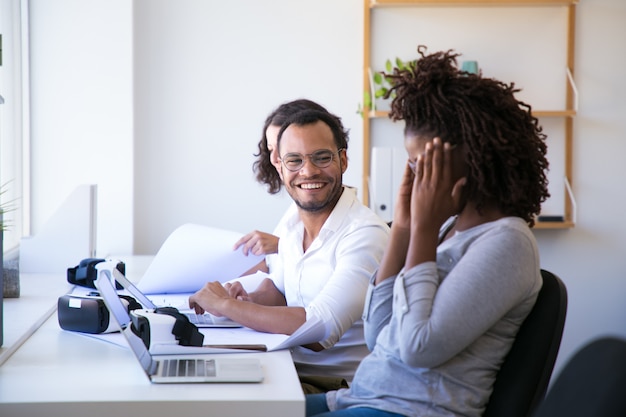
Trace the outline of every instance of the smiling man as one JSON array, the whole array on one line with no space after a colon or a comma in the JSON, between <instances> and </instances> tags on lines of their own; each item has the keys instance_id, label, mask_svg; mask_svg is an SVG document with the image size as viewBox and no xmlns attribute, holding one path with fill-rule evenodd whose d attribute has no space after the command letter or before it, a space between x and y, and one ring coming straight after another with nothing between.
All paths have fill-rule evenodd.
<instances>
[{"instance_id":1,"label":"smiling man","mask_svg":"<svg viewBox=\"0 0 626 417\"><path fill-rule=\"evenodd\" d=\"M301 377L321 375L350 381L359 362L368 352L364 342L361 318L366 292L370 278L378 267L388 239L389 229L383 221L357 199L355 189L343 186L342 177L348 166L347 152L348 136L331 113L307 110L293 116L282 125L278 135L278 146L281 164L280 175L285 188L295 203L295 209L288 211L281 223L282 227L277 253L259 264L258 269L269 272L271 279L267 279L252 293L247 294L239 283L223 286L217 282L208 283L199 291L190 297L190 306L198 312L207 311L222 316L226 316L246 326L263 332L291 334L310 317L320 318L326 325L327 333L324 339L310 345L293 349L292 356Z\"/></svg>"}]
</instances>

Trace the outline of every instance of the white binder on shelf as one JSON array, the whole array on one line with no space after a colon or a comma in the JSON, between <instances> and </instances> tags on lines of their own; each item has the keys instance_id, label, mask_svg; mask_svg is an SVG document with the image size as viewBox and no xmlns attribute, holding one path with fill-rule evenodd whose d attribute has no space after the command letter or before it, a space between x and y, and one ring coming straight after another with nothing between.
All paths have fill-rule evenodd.
<instances>
[{"instance_id":1,"label":"white binder on shelf","mask_svg":"<svg viewBox=\"0 0 626 417\"><path fill-rule=\"evenodd\" d=\"M402 148L388 147L373 147L372 152L371 169L369 185L370 185L370 208L386 222L392 221L393 215L393 209L401 180L407 161L406 151Z\"/></svg>"},{"instance_id":2,"label":"white binder on shelf","mask_svg":"<svg viewBox=\"0 0 626 417\"><path fill-rule=\"evenodd\" d=\"M370 179L370 208L382 219L387 222L391 221L392 217L392 192L391 187L392 169L391 165L392 161L392 149L388 147L373 147L372 152Z\"/></svg>"}]
</instances>

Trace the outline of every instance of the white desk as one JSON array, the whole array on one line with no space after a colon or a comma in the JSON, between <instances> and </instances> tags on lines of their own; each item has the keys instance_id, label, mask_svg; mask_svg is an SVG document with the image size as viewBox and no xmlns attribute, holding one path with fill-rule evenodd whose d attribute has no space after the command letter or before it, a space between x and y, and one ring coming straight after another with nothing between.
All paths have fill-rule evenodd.
<instances>
[{"instance_id":1,"label":"white desk","mask_svg":"<svg viewBox=\"0 0 626 417\"><path fill-rule=\"evenodd\" d=\"M203 415L226 417L233 416L304 416L304 398L289 351L237 354L233 356L248 355L260 358L265 374L264 382L257 384L151 384L129 349L79 334L63 330L59 327L56 312L0 366L0 416L56 417L91 416L165 416L169 417ZM32 288L43 277L24 275L22 279L23 297L9 304L5 312L5 321L10 323L17 308L16 304L47 300L48 305L36 312L47 311L69 287L64 277L46 278L46 282L59 291L48 288L45 296L31 298ZM56 288L48 279L59 280ZM0 353L6 353L8 345ZM129 260L123 259L130 266Z\"/></svg>"}]
</instances>

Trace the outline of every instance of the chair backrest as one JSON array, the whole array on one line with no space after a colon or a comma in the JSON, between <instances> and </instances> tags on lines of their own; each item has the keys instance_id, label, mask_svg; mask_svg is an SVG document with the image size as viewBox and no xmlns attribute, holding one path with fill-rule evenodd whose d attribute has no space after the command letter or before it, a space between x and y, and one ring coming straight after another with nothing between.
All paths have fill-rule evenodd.
<instances>
[{"instance_id":1,"label":"chair backrest","mask_svg":"<svg viewBox=\"0 0 626 417\"><path fill-rule=\"evenodd\" d=\"M626 417L626 397L623 392L626 385L626 340L610 337L602 337L587 344L581 349L567 362L553 382L544 400L535 411L534 417L553 417L557 416L578 417Z\"/></svg>"},{"instance_id":2,"label":"chair backrest","mask_svg":"<svg viewBox=\"0 0 626 417\"><path fill-rule=\"evenodd\" d=\"M545 396L561 342L567 307L567 293L565 285L557 276L546 270L541 270L543 285L538 295L535 305L520 328L514 342L497 375L492 394L483 417L529 417Z\"/></svg>"}]
</instances>

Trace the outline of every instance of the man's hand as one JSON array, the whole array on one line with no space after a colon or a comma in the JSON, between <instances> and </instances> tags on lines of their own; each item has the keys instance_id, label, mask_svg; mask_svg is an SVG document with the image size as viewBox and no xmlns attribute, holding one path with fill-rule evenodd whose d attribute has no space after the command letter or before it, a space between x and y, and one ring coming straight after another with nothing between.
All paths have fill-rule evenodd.
<instances>
[{"instance_id":1,"label":"man's hand","mask_svg":"<svg viewBox=\"0 0 626 417\"><path fill-rule=\"evenodd\" d=\"M242 247L242 251L246 256L251 253L256 256L277 253L278 251L278 244L279 238L271 234L262 232L255 230L255 231L248 233L236 242L233 249L236 250L240 247Z\"/></svg>"},{"instance_id":2,"label":"man's hand","mask_svg":"<svg viewBox=\"0 0 626 417\"><path fill-rule=\"evenodd\" d=\"M285 298L276 287L271 279L265 278L254 292L247 294L237 281L227 288L218 282L209 282L201 289L189 297L189 307L199 315L206 311L218 317L227 317L247 327L263 332L273 333L290 334L297 330L306 320L306 310L301 307L287 307ZM238 296L249 298L250 302L239 300Z\"/></svg>"},{"instance_id":3,"label":"man's hand","mask_svg":"<svg viewBox=\"0 0 626 417\"><path fill-rule=\"evenodd\" d=\"M206 311L218 317L227 316L226 312L224 310L227 301L234 298L230 296L228 291L220 282L215 281L208 283L201 289L189 297L189 307L194 310L197 314L201 314Z\"/></svg>"},{"instance_id":4,"label":"man's hand","mask_svg":"<svg viewBox=\"0 0 626 417\"><path fill-rule=\"evenodd\" d=\"M232 283L224 283L224 287L228 292L229 296L236 299L244 301L252 301L248 293L240 282L237 281Z\"/></svg>"}]
</instances>

